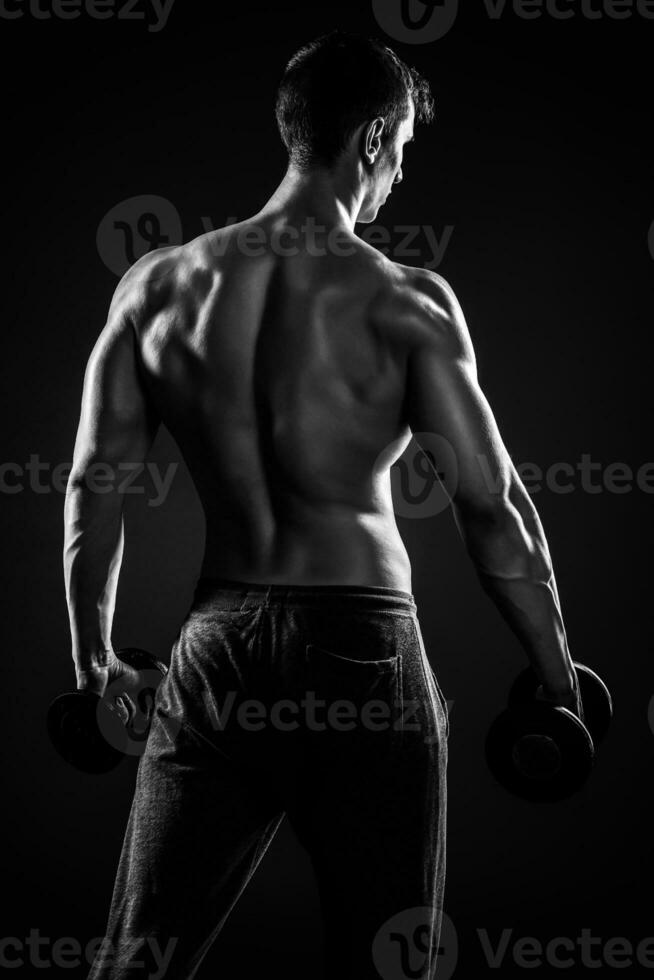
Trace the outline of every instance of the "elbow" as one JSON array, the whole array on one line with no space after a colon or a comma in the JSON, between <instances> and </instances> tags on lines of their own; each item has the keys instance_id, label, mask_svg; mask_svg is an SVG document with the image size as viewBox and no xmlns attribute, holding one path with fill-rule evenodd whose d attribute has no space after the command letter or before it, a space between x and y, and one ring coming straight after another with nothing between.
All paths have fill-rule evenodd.
<instances>
[{"instance_id":1,"label":"elbow","mask_svg":"<svg viewBox=\"0 0 654 980\"><path fill-rule=\"evenodd\" d=\"M518 513L510 499L508 493L482 495L474 499L467 499L455 498L455 512L459 525L466 530L466 538L508 533Z\"/></svg>"},{"instance_id":2,"label":"elbow","mask_svg":"<svg viewBox=\"0 0 654 980\"><path fill-rule=\"evenodd\" d=\"M87 471L82 468L73 468L69 475L66 486L66 493L84 491L88 486Z\"/></svg>"}]
</instances>

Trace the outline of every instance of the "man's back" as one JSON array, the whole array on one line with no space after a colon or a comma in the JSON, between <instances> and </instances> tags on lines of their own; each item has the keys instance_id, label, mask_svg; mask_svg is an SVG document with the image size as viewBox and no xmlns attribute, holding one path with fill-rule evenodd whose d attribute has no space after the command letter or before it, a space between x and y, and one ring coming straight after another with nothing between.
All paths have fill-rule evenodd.
<instances>
[{"instance_id":1,"label":"man's back","mask_svg":"<svg viewBox=\"0 0 654 980\"><path fill-rule=\"evenodd\" d=\"M422 910L423 976L434 976L440 931L445 869L447 710L418 624L407 555L395 525L389 471L413 433L439 471L449 472L443 454L456 463L451 489L454 514L480 578L537 669L544 698L582 714L548 548L537 513L513 465L477 379L474 351L461 308L449 286L427 270L398 267L354 236L356 223L371 224L402 177L404 147L413 140L414 124L434 116L427 82L380 43L335 32L305 46L287 65L276 99L276 120L289 157L283 181L255 218L185 245L148 255L123 278L87 367L73 466L67 490L64 570L78 687L103 697L110 691L128 720L139 677L113 650L111 631L124 538L122 491L95 494L87 481L97 463L115 472L127 461L143 462L161 421L178 440L208 518L204 566L157 697L120 862L106 934L123 955L108 967L112 977L129 970L121 940L138 936L177 943L166 976L182 979L194 974L287 812L315 867L325 924L325 975L346 980L378 978L379 940L408 908ZM101 963L90 976L110 980Z\"/></svg>"},{"instance_id":2,"label":"man's back","mask_svg":"<svg viewBox=\"0 0 654 980\"><path fill-rule=\"evenodd\" d=\"M159 416L178 442L200 495L208 524L203 574L254 582L381 585L410 591L410 566L393 515L389 470L411 438L404 409L408 337L387 315L390 300L407 273L349 233L335 240L319 233L309 242L298 235L299 224L276 215L234 225L178 248L148 255L136 270L146 301L136 324L145 385Z\"/></svg>"}]
</instances>

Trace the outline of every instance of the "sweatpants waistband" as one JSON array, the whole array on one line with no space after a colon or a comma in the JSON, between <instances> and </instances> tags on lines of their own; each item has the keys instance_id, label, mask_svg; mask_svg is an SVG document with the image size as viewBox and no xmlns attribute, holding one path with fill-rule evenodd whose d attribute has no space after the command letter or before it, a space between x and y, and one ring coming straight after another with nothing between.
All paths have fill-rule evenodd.
<instances>
[{"instance_id":1,"label":"sweatpants waistband","mask_svg":"<svg viewBox=\"0 0 654 980\"><path fill-rule=\"evenodd\" d=\"M413 594L404 591L382 586L273 584L253 583L229 579L210 577L201 577L196 584L194 596L194 606L205 605L228 611L239 611L272 605L301 606L322 606L333 608L368 611L416 613L416 604Z\"/></svg>"}]
</instances>

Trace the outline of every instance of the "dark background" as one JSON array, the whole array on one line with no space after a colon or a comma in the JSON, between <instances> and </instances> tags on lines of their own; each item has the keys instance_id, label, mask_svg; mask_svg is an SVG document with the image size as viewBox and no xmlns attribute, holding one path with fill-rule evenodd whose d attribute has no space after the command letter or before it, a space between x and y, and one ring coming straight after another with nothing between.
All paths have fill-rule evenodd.
<instances>
[{"instance_id":1,"label":"dark background","mask_svg":"<svg viewBox=\"0 0 654 980\"><path fill-rule=\"evenodd\" d=\"M476 348L481 380L515 461L577 463L584 452L605 466L618 460L635 468L652 459L650 414L652 271L647 233L654 218L649 140L652 129L650 84L654 20L520 18L509 8L495 21L480 4L468 4L447 36L431 44L389 44L430 78L437 98L437 121L407 150L404 183L380 216L379 224L454 226L440 270L462 301ZM368 4L214 4L177 0L165 29L155 34L141 21L0 18L4 153L2 410L6 433L2 459L24 465L34 453L51 467L71 459L84 366L118 280L96 248L97 227L109 209L132 196L160 194L178 209L185 241L203 232L203 216L215 226L258 210L281 178L286 163L272 115L274 88L284 63L300 44L334 26L384 37ZM651 597L651 493L585 493L578 484L568 495L544 489L534 496L552 548L572 654L597 669L614 691L616 718L591 780L578 796L555 806L533 806L510 797L493 782L483 759L483 737L525 657L477 584L448 513L398 520L413 563L413 588L431 661L451 706L447 910L459 939L457 975L489 973L477 931L487 929L495 946L503 929L545 941L560 936L627 937L634 945L654 933L650 894L653 736L647 710L654 691ZM102 936L135 776L134 761L105 777L84 776L67 767L48 744L44 724L48 701L73 683L61 565L63 494L28 487L1 497L6 571L2 591L5 621L3 739L6 790L2 855L5 905L2 936ZM146 646L165 659L187 607L201 556L203 524L192 486L182 470L164 507L130 499L114 643ZM198 976L255 978L282 968L287 978L320 978L320 926L313 878L307 858L285 825ZM175 445L162 435L152 455L163 464L178 458ZM508 951L502 970L521 976ZM403 261L422 265L426 253ZM536 975L560 975L546 965Z\"/></svg>"}]
</instances>

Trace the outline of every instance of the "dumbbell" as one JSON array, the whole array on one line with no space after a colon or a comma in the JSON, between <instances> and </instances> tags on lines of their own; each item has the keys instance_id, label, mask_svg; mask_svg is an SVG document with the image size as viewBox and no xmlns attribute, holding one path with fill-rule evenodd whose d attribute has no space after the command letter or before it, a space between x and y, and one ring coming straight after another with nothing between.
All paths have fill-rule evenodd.
<instances>
[{"instance_id":1,"label":"dumbbell","mask_svg":"<svg viewBox=\"0 0 654 980\"><path fill-rule=\"evenodd\" d=\"M129 694L137 710L125 723L110 703L112 693L110 685L102 699L98 694L88 691L74 691L62 694L54 699L47 712L47 731L53 746L64 760L79 770L87 773L100 774L113 770L127 755L142 755L147 739L156 689L167 672L167 666L144 650L131 647L115 651L118 659L137 670L139 675L138 690Z\"/></svg>"},{"instance_id":2,"label":"dumbbell","mask_svg":"<svg viewBox=\"0 0 654 980\"><path fill-rule=\"evenodd\" d=\"M492 774L503 787L515 795L533 802L556 801L570 797L582 787L593 769L597 745L607 733L613 713L612 699L609 690L599 676L585 665L575 662L584 716L584 723L570 710L538 700L536 695L540 682L533 668L529 667L518 675L509 693L508 708L499 715L490 727L485 744L486 759Z\"/></svg>"}]
</instances>

